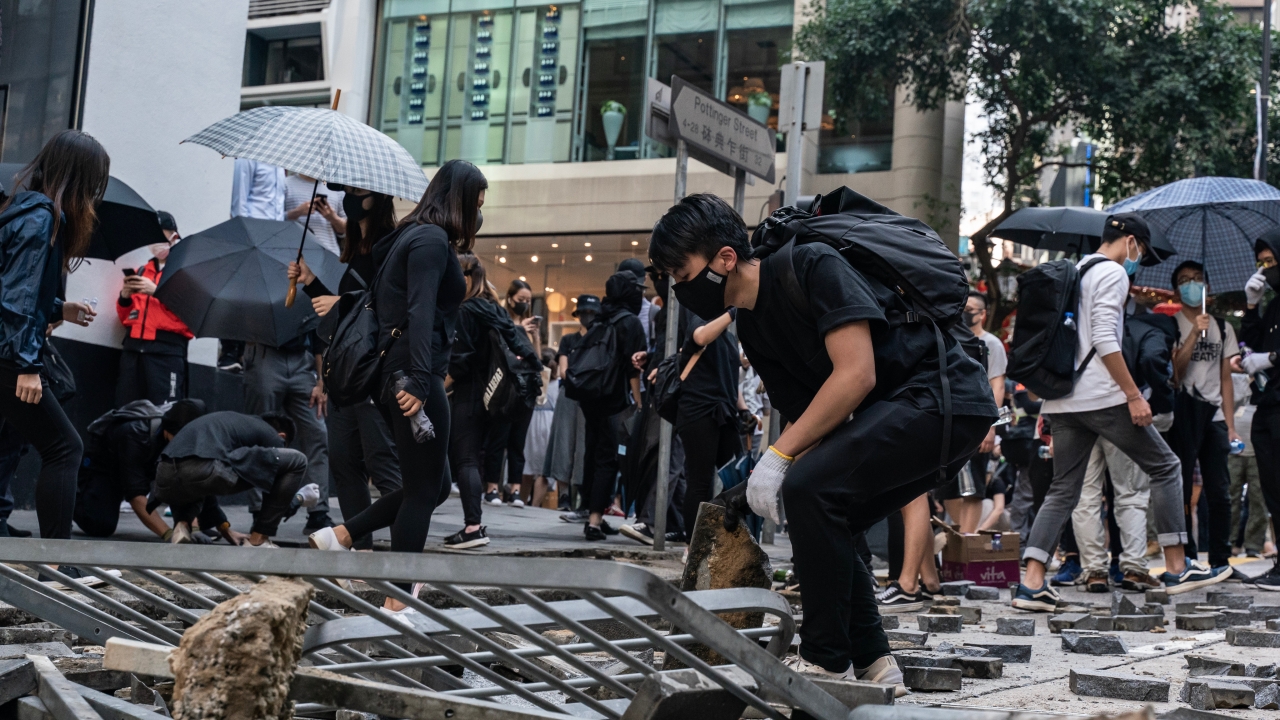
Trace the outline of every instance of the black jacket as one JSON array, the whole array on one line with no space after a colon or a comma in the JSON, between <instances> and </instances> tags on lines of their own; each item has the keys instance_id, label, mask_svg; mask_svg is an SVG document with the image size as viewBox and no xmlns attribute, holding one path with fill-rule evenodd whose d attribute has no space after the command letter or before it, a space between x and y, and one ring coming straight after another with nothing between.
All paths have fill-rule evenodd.
<instances>
[{"instance_id":1,"label":"black jacket","mask_svg":"<svg viewBox=\"0 0 1280 720\"><path fill-rule=\"evenodd\" d=\"M1246 310L1241 322L1239 340L1247 345L1253 352L1265 352L1280 351L1280 303L1273 299L1264 309L1260 306ZM1265 371L1268 379L1265 391L1259 392L1256 381L1253 385L1252 403L1260 407L1280 405L1280 368L1272 368ZM1280 258L1280 247L1269 241L1270 233L1257 242L1270 248L1276 256Z\"/></svg>"},{"instance_id":2,"label":"black jacket","mask_svg":"<svg viewBox=\"0 0 1280 720\"><path fill-rule=\"evenodd\" d=\"M1122 353L1134 382L1139 388L1149 387L1151 391L1149 403L1154 414L1172 412L1175 390L1172 385L1172 348L1178 337L1178 326L1175 318L1145 311L1125 318L1122 343Z\"/></svg>"},{"instance_id":3,"label":"black jacket","mask_svg":"<svg viewBox=\"0 0 1280 720\"><path fill-rule=\"evenodd\" d=\"M177 433L161 453L161 457L176 461L186 458L196 458L222 461L232 468L240 478L260 489L266 490L272 487L279 464L278 451L284 447L284 442L273 428L259 417L230 411L208 413L191 421Z\"/></svg>"},{"instance_id":4,"label":"black jacket","mask_svg":"<svg viewBox=\"0 0 1280 720\"><path fill-rule=\"evenodd\" d=\"M62 244L52 242L54 211L53 201L41 193L26 191L17 194L12 203L0 216L0 365L22 373L38 372L42 367L41 356L46 340L45 332L49 323L61 316Z\"/></svg>"},{"instance_id":5,"label":"black jacket","mask_svg":"<svg viewBox=\"0 0 1280 720\"><path fill-rule=\"evenodd\" d=\"M496 330L511 351L521 358L532 370L540 372L540 362L525 332L514 324L507 313L493 301L477 296L464 301L459 310L454 340L449 361L449 373L456 387L462 385L483 384L490 361L489 331Z\"/></svg>"},{"instance_id":6,"label":"black jacket","mask_svg":"<svg viewBox=\"0 0 1280 720\"><path fill-rule=\"evenodd\" d=\"M137 400L111 411L98 418L87 427L84 458L81 468L81 475L115 477L126 499L149 495L155 476L157 461L166 444L161 427L162 411L147 400Z\"/></svg>"},{"instance_id":7,"label":"black jacket","mask_svg":"<svg viewBox=\"0 0 1280 720\"><path fill-rule=\"evenodd\" d=\"M425 224L406 227L380 240L374 248L374 267L383 268L375 292L376 307L380 325L379 338L383 343L397 330L400 334L387 352L382 364L384 389L392 373L402 370L409 379L405 390L420 400L427 400L432 375L443 378L447 373L459 307L465 294L465 281L453 248L444 230L434 225Z\"/></svg>"}]
</instances>

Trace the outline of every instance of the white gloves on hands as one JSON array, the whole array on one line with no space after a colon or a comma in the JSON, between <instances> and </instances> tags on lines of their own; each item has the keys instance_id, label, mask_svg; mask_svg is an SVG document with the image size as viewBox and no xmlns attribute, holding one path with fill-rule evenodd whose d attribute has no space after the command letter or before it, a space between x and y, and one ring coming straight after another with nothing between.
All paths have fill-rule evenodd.
<instances>
[{"instance_id":1,"label":"white gloves on hands","mask_svg":"<svg viewBox=\"0 0 1280 720\"><path fill-rule=\"evenodd\" d=\"M785 458L777 451L770 447L761 457L748 479L746 493L748 504L752 511L759 516L771 519L777 526L780 521L777 505L777 498L786 473L793 463Z\"/></svg>"},{"instance_id":2,"label":"white gloves on hands","mask_svg":"<svg viewBox=\"0 0 1280 720\"><path fill-rule=\"evenodd\" d=\"M1241 364L1242 368L1250 375L1272 368L1273 364L1268 353L1255 352L1242 359Z\"/></svg>"},{"instance_id":3,"label":"white gloves on hands","mask_svg":"<svg viewBox=\"0 0 1280 720\"><path fill-rule=\"evenodd\" d=\"M300 502L301 506L309 509L315 507L318 503L320 496L318 483L310 483L299 489L295 496Z\"/></svg>"},{"instance_id":4,"label":"white gloves on hands","mask_svg":"<svg viewBox=\"0 0 1280 720\"><path fill-rule=\"evenodd\" d=\"M1260 270L1249 278L1245 285L1246 301L1248 305L1253 306L1259 305L1263 298L1267 283L1262 271Z\"/></svg>"}]
</instances>

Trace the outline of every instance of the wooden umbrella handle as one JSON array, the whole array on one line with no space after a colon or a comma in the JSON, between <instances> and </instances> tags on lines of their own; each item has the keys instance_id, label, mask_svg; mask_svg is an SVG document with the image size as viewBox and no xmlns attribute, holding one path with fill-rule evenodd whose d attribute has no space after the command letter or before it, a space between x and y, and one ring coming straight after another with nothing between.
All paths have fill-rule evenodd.
<instances>
[{"instance_id":1,"label":"wooden umbrella handle","mask_svg":"<svg viewBox=\"0 0 1280 720\"><path fill-rule=\"evenodd\" d=\"M288 289L284 304L286 308L291 308L295 301L297 293L297 287L296 282L293 282Z\"/></svg>"}]
</instances>

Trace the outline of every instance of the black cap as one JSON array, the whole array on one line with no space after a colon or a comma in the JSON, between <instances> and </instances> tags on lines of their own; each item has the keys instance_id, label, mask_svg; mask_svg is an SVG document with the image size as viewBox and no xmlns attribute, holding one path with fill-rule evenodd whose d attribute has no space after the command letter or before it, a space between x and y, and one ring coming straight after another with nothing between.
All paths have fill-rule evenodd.
<instances>
[{"instance_id":1,"label":"black cap","mask_svg":"<svg viewBox=\"0 0 1280 720\"><path fill-rule=\"evenodd\" d=\"M636 258L628 258L619 263L617 270L619 272L625 271L634 275L640 284L644 285L646 276L644 263Z\"/></svg>"},{"instance_id":2,"label":"black cap","mask_svg":"<svg viewBox=\"0 0 1280 720\"><path fill-rule=\"evenodd\" d=\"M1136 213L1122 213L1108 217L1107 226L1124 235L1132 235L1142 243L1150 245L1151 237L1149 227L1144 219Z\"/></svg>"},{"instance_id":3,"label":"black cap","mask_svg":"<svg viewBox=\"0 0 1280 720\"><path fill-rule=\"evenodd\" d=\"M171 232L178 233L178 228L175 219L172 214L166 211L161 210L156 212L160 226L163 230L167 230Z\"/></svg>"},{"instance_id":4,"label":"black cap","mask_svg":"<svg viewBox=\"0 0 1280 720\"><path fill-rule=\"evenodd\" d=\"M578 298L575 310L572 314L576 318L580 312L592 312L598 314L602 312L602 305L599 297L591 294L581 294Z\"/></svg>"}]
</instances>

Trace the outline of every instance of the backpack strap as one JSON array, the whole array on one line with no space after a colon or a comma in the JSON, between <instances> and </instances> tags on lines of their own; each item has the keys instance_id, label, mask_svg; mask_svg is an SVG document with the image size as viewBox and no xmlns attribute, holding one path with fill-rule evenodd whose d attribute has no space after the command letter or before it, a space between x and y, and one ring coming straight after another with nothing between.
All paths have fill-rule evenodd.
<instances>
[{"instance_id":1,"label":"backpack strap","mask_svg":"<svg viewBox=\"0 0 1280 720\"><path fill-rule=\"evenodd\" d=\"M1072 383L1073 387L1082 375L1088 365L1096 354L1096 347L1091 349L1084 360L1073 373ZM1079 279L1082 282L1084 276L1089 270L1103 262L1109 261L1107 257L1092 259L1079 269ZM1077 305L1076 310L1076 315L1079 316L1079 308ZM1083 318L1079 319L1082 323Z\"/></svg>"},{"instance_id":2,"label":"backpack strap","mask_svg":"<svg viewBox=\"0 0 1280 720\"><path fill-rule=\"evenodd\" d=\"M795 247L795 240L790 240L775 253L779 267L779 279L783 289L790 301L799 308L806 312L810 309L810 304L801 286L795 270L793 255Z\"/></svg>"},{"instance_id":3,"label":"backpack strap","mask_svg":"<svg viewBox=\"0 0 1280 720\"><path fill-rule=\"evenodd\" d=\"M948 479L947 475L949 450L951 441L953 415L952 411L951 392L946 359L945 341L941 330L937 323L930 320L934 328L939 363L943 410L943 418L942 439L940 453L939 478L939 484L945 483Z\"/></svg>"}]
</instances>

